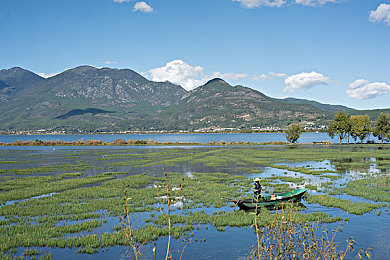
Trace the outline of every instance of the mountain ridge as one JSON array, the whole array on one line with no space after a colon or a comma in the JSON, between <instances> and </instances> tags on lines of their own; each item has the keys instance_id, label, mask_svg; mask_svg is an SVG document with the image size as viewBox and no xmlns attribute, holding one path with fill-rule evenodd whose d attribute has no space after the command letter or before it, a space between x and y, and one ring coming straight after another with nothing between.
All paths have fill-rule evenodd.
<instances>
[{"instance_id":1,"label":"mountain ridge","mask_svg":"<svg viewBox=\"0 0 390 260\"><path fill-rule=\"evenodd\" d=\"M326 111L337 112L337 111L341 111L356 110L342 105L334 105L322 103L319 102L314 100L301 99L290 97L288 97L280 100L290 103L303 104L309 104Z\"/></svg>"},{"instance_id":2,"label":"mountain ridge","mask_svg":"<svg viewBox=\"0 0 390 260\"><path fill-rule=\"evenodd\" d=\"M153 82L131 69L96 68L86 65L69 69L47 79L27 70L17 67L6 70L0 70L0 130L5 131L48 129L68 131L96 132L100 131L159 130L233 129L284 127L292 123L296 123L315 128L323 127L339 109L354 113L361 112L342 106L323 104L313 100L287 99L275 99L251 88L239 85L233 86L220 78L215 78L190 91L169 82ZM373 110L368 112L373 118L380 112Z\"/></svg>"},{"instance_id":3,"label":"mountain ridge","mask_svg":"<svg viewBox=\"0 0 390 260\"><path fill-rule=\"evenodd\" d=\"M183 128L188 125L198 128L250 128L254 126L265 127L269 125L280 126L284 125L277 121L290 122L294 122L300 120L315 120L328 115L324 112L307 105L293 105L275 100L258 91L240 85L232 86L221 79L214 79L199 87L191 91L190 94L183 98L176 107L164 111L159 117L169 121L171 125L177 125ZM179 110L180 114L175 113Z\"/></svg>"}]
</instances>

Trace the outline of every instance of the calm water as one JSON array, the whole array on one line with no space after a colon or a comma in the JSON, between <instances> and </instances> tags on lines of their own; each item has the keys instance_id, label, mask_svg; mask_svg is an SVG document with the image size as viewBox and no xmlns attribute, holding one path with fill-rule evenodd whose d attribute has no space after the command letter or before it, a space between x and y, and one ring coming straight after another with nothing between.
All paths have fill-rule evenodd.
<instances>
[{"instance_id":1,"label":"calm water","mask_svg":"<svg viewBox=\"0 0 390 260\"><path fill-rule=\"evenodd\" d=\"M217 142L224 141L229 142L233 141L238 142L242 141L245 142L253 142L258 143L278 141L286 141L285 134L283 133L231 133L227 134L223 133L201 133L197 134L104 134L76 135L0 135L0 142L9 143L20 140L23 141L35 141L33 140L51 141L60 140L68 142L83 140L85 141L90 140L100 140L104 142L112 142L116 139L131 140L147 140L151 139L160 142L180 142L189 143L193 142L198 143L203 143L217 141ZM338 138L331 139L327 133L302 133L301 137L298 139L298 143L308 143L324 141L328 141L335 143L339 142ZM369 136L368 140L373 140L378 142L377 137ZM343 142L348 142L345 138ZM349 142L353 142L352 138Z\"/></svg>"}]
</instances>

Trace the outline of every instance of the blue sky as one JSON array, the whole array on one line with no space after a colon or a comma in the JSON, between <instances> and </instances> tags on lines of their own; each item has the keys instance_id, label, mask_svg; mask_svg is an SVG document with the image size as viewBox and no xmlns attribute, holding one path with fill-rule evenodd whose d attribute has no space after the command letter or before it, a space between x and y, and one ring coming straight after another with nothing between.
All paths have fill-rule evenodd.
<instances>
[{"instance_id":1,"label":"blue sky","mask_svg":"<svg viewBox=\"0 0 390 260\"><path fill-rule=\"evenodd\" d=\"M316 100L324 103L341 104L360 109L390 108L390 1L360 0L152 0L145 1L126 0L0 0L0 70L18 66L48 76L73 67L86 64L99 67L129 68L141 73L150 79L160 81L169 80L190 90L214 77L220 77L235 85L239 84L253 88L273 97L280 98L288 96Z\"/></svg>"}]
</instances>

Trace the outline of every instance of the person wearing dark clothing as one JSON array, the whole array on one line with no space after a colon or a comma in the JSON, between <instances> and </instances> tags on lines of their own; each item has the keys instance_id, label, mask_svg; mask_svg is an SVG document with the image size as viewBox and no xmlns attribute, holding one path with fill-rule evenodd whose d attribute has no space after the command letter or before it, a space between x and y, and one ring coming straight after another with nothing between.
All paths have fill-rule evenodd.
<instances>
[{"instance_id":1,"label":"person wearing dark clothing","mask_svg":"<svg viewBox=\"0 0 390 260\"><path fill-rule=\"evenodd\" d=\"M259 178L255 178L254 181L254 188L253 186L254 197L256 200L260 200L261 198L262 187L261 187L260 183L261 179Z\"/></svg>"}]
</instances>

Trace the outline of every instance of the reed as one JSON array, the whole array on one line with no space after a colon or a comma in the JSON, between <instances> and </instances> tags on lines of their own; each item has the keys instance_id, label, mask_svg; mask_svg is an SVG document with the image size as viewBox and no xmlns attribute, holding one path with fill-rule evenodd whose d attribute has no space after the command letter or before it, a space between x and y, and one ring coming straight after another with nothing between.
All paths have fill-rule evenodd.
<instances>
[{"instance_id":1,"label":"reed","mask_svg":"<svg viewBox=\"0 0 390 260\"><path fill-rule=\"evenodd\" d=\"M183 186L184 178L182 178L180 182L173 187L169 179L170 175L164 168L164 176L163 183L155 183L156 187L157 197L159 200L159 210L162 218L167 222L168 230L168 240L165 259L172 259L171 241L172 223L172 208L177 202L184 203L184 197L180 196L183 190ZM184 252L185 248L191 243L193 237L190 237L184 233L176 234L175 237L177 238L178 234L181 238L182 248L180 256L180 260L182 259ZM164 193L161 193L160 189L163 189Z\"/></svg>"},{"instance_id":2,"label":"reed","mask_svg":"<svg viewBox=\"0 0 390 260\"><path fill-rule=\"evenodd\" d=\"M260 219L257 214L253 213L254 219L254 223L253 227L257 238L257 246L251 248L251 254L250 259L340 259L345 259L348 253L353 250L355 242L352 238L348 240L345 249L340 249L340 246L335 243L335 237L340 230L342 223L336 228L330 231L318 222L309 222L300 220L296 211L290 205L274 214L260 217L267 218L267 225L260 229L257 223L257 219ZM370 258L371 254L370 250L361 249L355 258Z\"/></svg>"},{"instance_id":3,"label":"reed","mask_svg":"<svg viewBox=\"0 0 390 260\"><path fill-rule=\"evenodd\" d=\"M124 197L124 212L123 216L119 218L121 223L122 227L123 234L126 241L126 246L131 257L137 260L141 257L141 252L142 248L145 243L145 240L144 242L140 242L135 239L134 232L134 226L131 220L132 211L131 213L128 206L128 201L132 199L132 198L127 196L127 190L125 186L124 192L125 196Z\"/></svg>"}]
</instances>

